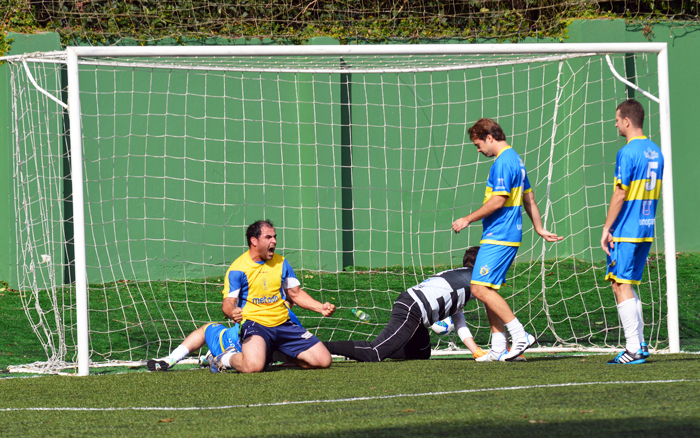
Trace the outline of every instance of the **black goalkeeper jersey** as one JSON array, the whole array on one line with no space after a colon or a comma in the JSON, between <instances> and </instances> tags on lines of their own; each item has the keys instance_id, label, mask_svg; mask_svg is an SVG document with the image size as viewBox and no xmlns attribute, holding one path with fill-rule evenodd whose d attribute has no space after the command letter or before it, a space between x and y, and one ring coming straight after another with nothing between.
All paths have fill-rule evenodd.
<instances>
[{"instance_id":1,"label":"black goalkeeper jersey","mask_svg":"<svg viewBox=\"0 0 700 438\"><path fill-rule=\"evenodd\" d=\"M412 298L418 303L422 313L423 324L428 327L437 322L462 310L468 301L472 298L470 288L472 268L459 268L441 272L425 280L407 291Z\"/></svg>"}]
</instances>

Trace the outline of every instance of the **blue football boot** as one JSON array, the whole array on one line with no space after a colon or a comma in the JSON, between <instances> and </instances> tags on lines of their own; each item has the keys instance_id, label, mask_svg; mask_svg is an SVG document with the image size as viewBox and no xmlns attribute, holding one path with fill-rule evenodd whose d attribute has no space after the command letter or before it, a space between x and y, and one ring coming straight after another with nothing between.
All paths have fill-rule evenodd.
<instances>
[{"instance_id":1,"label":"blue football boot","mask_svg":"<svg viewBox=\"0 0 700 438\"><path fill-rule=\"evenodd\" d=\"M639 364L644 363L646 359L644 355L642 354L641 349L636 353L632 353L626 350L624 350L611 360L606 363L608 364Z\"/></svg>"}]
</instances>

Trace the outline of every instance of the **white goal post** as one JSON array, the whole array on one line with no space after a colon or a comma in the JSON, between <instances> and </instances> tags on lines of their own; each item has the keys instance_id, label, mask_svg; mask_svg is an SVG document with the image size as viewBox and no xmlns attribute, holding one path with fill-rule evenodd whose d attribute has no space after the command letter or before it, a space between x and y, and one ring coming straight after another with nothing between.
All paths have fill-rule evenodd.
<instances>
[{"instance_id":1,"label":"white goal post","mask_svg":"<svg viewBox=\"0 0 700 438\"><path fill-rule=\"evenodd\" d=\"M496 118L525 162L546 226L566 238L556 245L541 242L525 219L523 245L504 292L519 319L539 337L541 351L608 350L623 345L612 292L606 281L598 242L611 192L615 154L621 145L614 127L614 109L621 100L634 96L646 107L645 133L659 143L666 160L661 213L657 219L657 237L640 290L652 349L680 352L678 315L667 48L665 43L605 43L601 44L464 44L386 45L69 47L64 51L3 57L10 64L13 93L13 134L18 256L17 286L25 295L25 311L46 352L48 360L30 369L54 372L73 368L78 375L88 375L92 364L138 363L168 354L194 327L220 319L220 281L228 265L245 250L244 227L258 219L271 218L280 234L278 252L290 259L306 290L318 299L336 303L340 309L330 320L299 312L304 326L322 339L365 339L378 333L398 293L445 266L459 265L465 248L479 243L481 228L476 224L458 236L451 233L450 223L480 205L490 161L477 156L465 130L481 117ZM488 342L488 325L483 310L475 303L464 312L478 342ZM370 324L355 321L349 309L359 307L371 315ZM458 340L437 338L438 350L453 352Z\"/></svg>"}]
</instances>

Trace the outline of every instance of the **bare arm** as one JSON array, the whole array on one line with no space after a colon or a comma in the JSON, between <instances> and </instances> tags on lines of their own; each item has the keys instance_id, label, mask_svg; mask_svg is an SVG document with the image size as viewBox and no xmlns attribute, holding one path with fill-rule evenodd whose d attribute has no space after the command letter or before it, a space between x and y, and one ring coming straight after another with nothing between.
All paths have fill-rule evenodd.
<instances>
[{"instance_id":1,"label":"bare arm","mask_svg":"<svg viewBox=\"0 0 700 438\"><path fill-rule=\"evenodd\" d=\"M330 316L335 312L335 305L327 302L325 303L320 303L298 286L286 290L288 297L297 305L305 309L314 311L321 314L325 317Z\"/></svg>"},{"instance_id":2,"label":"bare arm","mask_svg":"<svg viewBox=\"0 0 700 438\"><path fill-rule=\"evenodd\" d=\"M452 227L456 234L458 233L463 229L467 227L472 223L487 217L504 206L507 200L507 197L502 195L493 196L477 210L464 217L460 218L453 222Z\"/></svg>"},{"instance_id":3,"label":"bare arm","mask_svg":"<svg viewBox=\"0 0 700 438\"><path fill-rule=\"evenodd\" d=\"M555 242L563 239L563 236L559 236L544 229L542 223L540 212L536 203L534 193L531 191L523 195L523 205L526 212L532 221L535 231L548 242Z\"/></svg>"},{"instance_id":4,"label":"bare arm","mask_svg":"<svg viewBox=\"0 0 700 438\"><path fill-rule=\"evenodd\" d=\"M615 190L612 196L609 209L603 229L601 240L601 246L608 256L610 253L610 248L613 248L613 237L610 231L610 228L617 218L621 210L627 195L627 191L619 185L615 185Z\"/></svg>"},{"instance_id":5,"label":"bare arm","mask_svg":"<svg viewBox=\"0 0 700 438\"><path fill-rule=\"evenodd\" d=\"M237 298L232 297L228 297L223 300L222 307L222 311L227 318L239 323L242 321L242 313L241 308L236 306L237 302Z\"/></svg>"}]
</instances>

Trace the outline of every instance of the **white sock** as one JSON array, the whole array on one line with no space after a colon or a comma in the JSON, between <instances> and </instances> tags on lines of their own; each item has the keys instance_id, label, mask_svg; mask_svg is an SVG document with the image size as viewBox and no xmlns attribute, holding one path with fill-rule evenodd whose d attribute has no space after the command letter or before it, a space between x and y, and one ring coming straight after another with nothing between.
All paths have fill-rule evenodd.
<instances>
[{"instance_id":1,"label":"white sock","mask_svg":"<svg viewBox=\"0 0 700 438\"><path fill-rule=\"evenodd\" d=\"M494 353L501 353L506 350L507 343L506 342L506 337L505 333L497 332L492 332L491 337L492 335L491 344L492 344L491 349Z\"/></svg>"},{"instance_id":2,"label":"white sock","mask_svg":"<svg viewBox=\"0 0 700 438\"><path fill-rule=\"evenodd\" d=\"M168 361L170 366L171 366L177 363L185 357L190 353L189 349L183 345L179 345L167 358L166 356L166 361Z\"/></svg>"},{"instance_id":3,"label":"white sock","mask_svg":"<svg viewBox=\"0 0 700 438\"><path fill-rule=\"evenodd\" d=\"M222 356L221 363L223 364L224 368L232 368L230 364L230 360L231 358L234 354L238 354L238 352L233 352L231 353L226 353Z\"/></svg>"},{"instance_id":4,"label":"white sock","mask_svg":"<svg viewBox=\"0 0 700 438\"><path fill-rule=\"evenodd\" d=\"M638 315L638 336L640 343L645 342L644 337L644 325L643 312L642 303L633 287L632 289L636 303L636 307Z\"/></svg>"},{"instance_id":5,"label":"white sock","mask_svg":"<svg viewBox=\"0 0 700 438\"><path fill-rule=\"evenodd\" d=\"M630 298L617 305L620 321L623 327L624 333L626 340L626 350L632 353L636 353L641 347L638 334L638 315L636 302L634 298Z\"/></svg>"},{"instance_id":6,"label":"white sock","mask_svg":"<svg viewBox=\"0 0 700 438\"><path fill-rule=\"evenodd\" d=\"M522 324L517 320L519 319L515 318L510 322L505 324L505 325L509 332L513 341L520 338L525 337L526 333Z\"/></svg>"}]
</instances>

